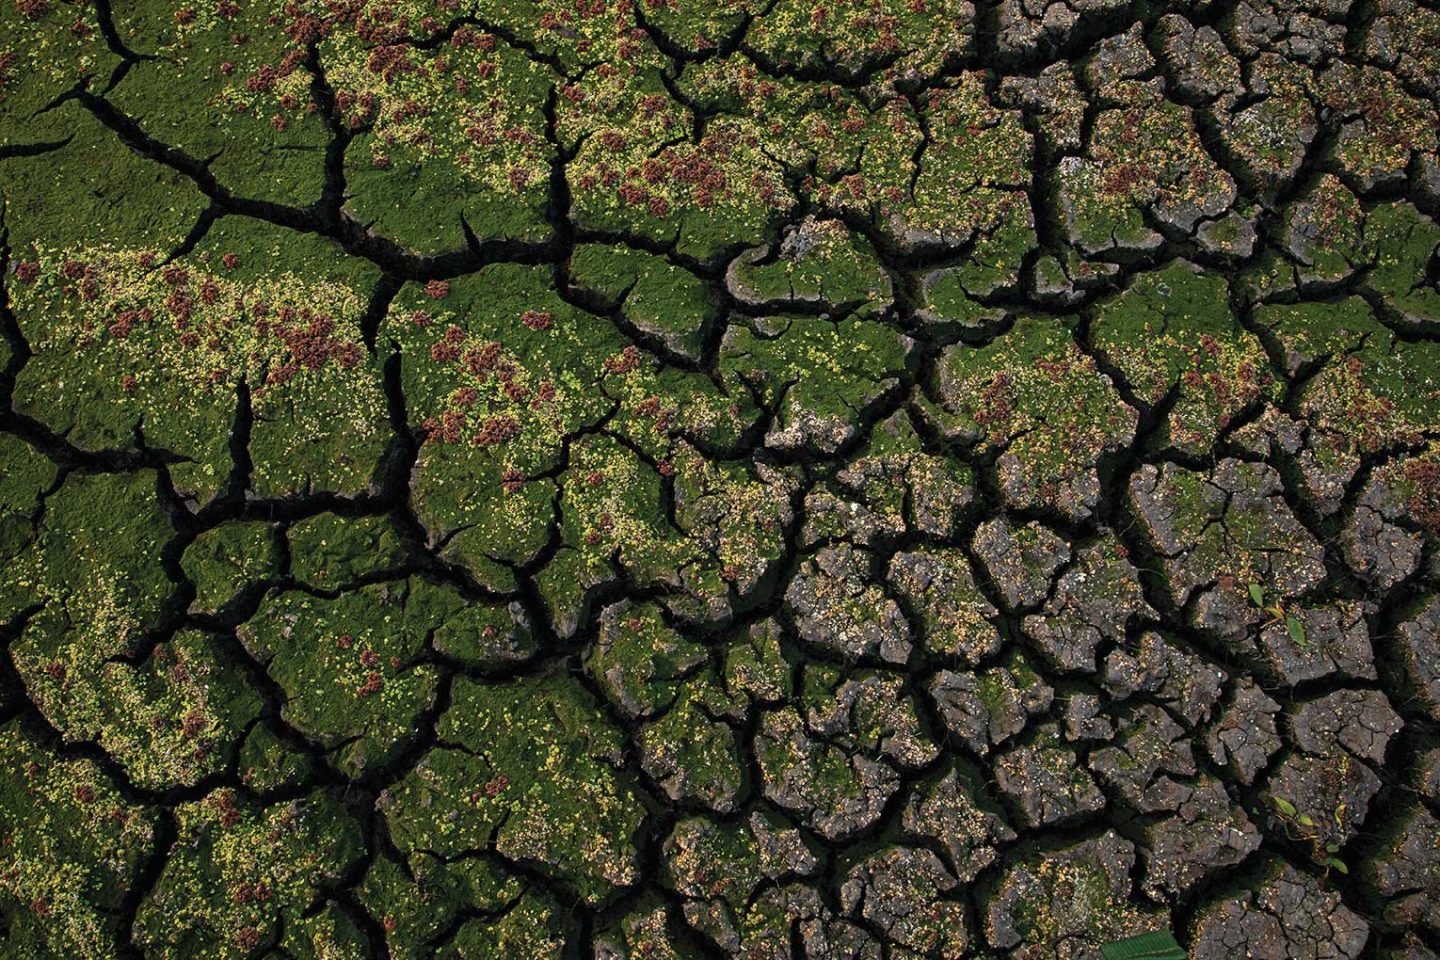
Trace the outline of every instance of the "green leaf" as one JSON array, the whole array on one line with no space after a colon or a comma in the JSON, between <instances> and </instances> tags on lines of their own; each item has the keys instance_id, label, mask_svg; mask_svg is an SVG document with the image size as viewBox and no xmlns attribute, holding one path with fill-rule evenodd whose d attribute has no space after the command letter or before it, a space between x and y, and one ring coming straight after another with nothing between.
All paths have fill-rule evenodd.
<instances>
[{"instance_id":1,"label":"green leaf","mask_svg":"<svg viewBox=\"0 0 1440 960\"><path fill-rule=\"evenodd\" d=\"M1322 865L1332 868L1345 875L1349 874L1348 866L1342 861L1337 858L1331 857L1322 862Z\"/></svg>"},{"instance_id":2,"label":"green leaf","mask_svg":"<svg viewBox=\"0 0 1440 960\"><path fill-rule=\"evenodd\" d=\"M1300 646L1307 646L1307 636L1303 625L1294 615L1287 615L1285 619L1287 631L1292 641Z\"/></svg>"},{"instance_id":3,"label":"green leaf","mask_svg":"<svg viewBox=\"0 0 1440 960\"><path fill-rule=\"evenodd\" d=\"M1276 796L1271 799L1279 811L1287 816L1295 816L1297 812L1296 807L1289 801L1284 798Z\"/></svg>"},{"instance_id":4,"label":"green leaf","mask_svg":"<svg viewBox=\"0 0 1440 960\"><path fill-rule=\"evenodd\" d=\"M1315 821L1307 814L1301 814L1298 818L1299 823L1305 826L1315 826Z\"/></svg>"},{"instance_id":5,"label":"green leaf","mask_svg":"<svg viewBox=\"0 0 1440 960\"><path fill-rule=\"evenodd\" d=\"M1255 606L1260 607L1264 607L1264 592L1262 587L1257 583L1250 583L1248 586L1250 598Z\"/></svg>"},{"instance_id":6,"label":"green leaf","mask_svg":"<svg viewBox=\"0 0 1440 960\"><path fill-rule=\"evenodd\" d=\"M1177 941L1171 932L1162 930L1148 933L1103 945L1100 950L1105 960L1186 960L1187 954Z\"/></svg>"},{"instance_id":7,"label":"green leaf","mask_svg":"<svg viewBox=\"0 0 1440 960\"><path fill-rule=\"evenodd\" d=\"M1326 852L1333 854L1338 853L1340 849L1340 845L1331 841L1325 845Z\"/></svg>"}]
</instances>

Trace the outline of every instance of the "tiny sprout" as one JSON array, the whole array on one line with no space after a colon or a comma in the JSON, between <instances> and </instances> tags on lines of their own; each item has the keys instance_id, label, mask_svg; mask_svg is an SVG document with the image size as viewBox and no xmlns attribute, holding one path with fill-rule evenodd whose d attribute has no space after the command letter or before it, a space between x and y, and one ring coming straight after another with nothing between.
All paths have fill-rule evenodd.
<instances>
[{"instance_id":1,"label":"tiny sprout","mask_svg":"<svg viewBox=\"0 0 1440 960\"><path fill-rule=\"evenodd\" d=\"M1252 582L1247 585L1249 597L1253 605L1261 609L1271 617L1263 626L1283 621L1288 635L1297 646L1305 647L1309 644L1303 623L1295 616L1289 613L1281 603L1275 602L1267 605L1264 587L1258 583Z\"/></svg>"},{"instance_id":2,"label":"tiny sprout","mask_svg":"<svg viewBox=\"0 0 1440 960\"><path fill-rule=\"evenodd\" d=\"M1305 630L1303 624L1294 615L1286 615L1285 620L1287 632L1291 640L1299 646L1307 646L1308 642Z\"/></svg>"}]
</instances>

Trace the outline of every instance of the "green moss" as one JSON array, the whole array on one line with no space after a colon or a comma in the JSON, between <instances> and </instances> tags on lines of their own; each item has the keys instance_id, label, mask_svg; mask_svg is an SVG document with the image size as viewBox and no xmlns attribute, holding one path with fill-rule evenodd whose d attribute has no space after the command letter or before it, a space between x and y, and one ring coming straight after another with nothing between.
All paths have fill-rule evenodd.
<instances>
[{"instance_id":1,"label":"green moss","mask_svg":"<svg viewBox=\"0 0 1440 960\"><path fill-rule=\"evenodd\" d=\"M1407 203L1383 205L1375 208L1366 222L1366 238L1375 248L1375 267L1367 278L1371 287L1384 296L1392 307L1400 312L1404 320L1411 323L1430 324L1440 323L1440 292L1433 282L1420 282L1418 278L1432 276L1430 266L1440 247L1440 227Z\"/></svg>"},{"instance_id":2,"label":"green moss","mask_svg":"<svg viewBox=\"0 0 1440 960\"><path fill-rule=\"evenodd\" d=\"M209 171L237 195L303 207L315 201L321 194L327 129L319 114L288 118L283 131L269 124L269 117L237 112L218 95L233 81L222 73L221 65L229 62L237 73L262 62L277 63L289 45L283 36L266 27L267 12L262 5L246 5L234 20L216 23L215 28L176 47L172 55L138 64L110 98L115 105L139 120L148 135L199 159L215 157ZM241 47L228 40L231 33L244 33L252 39Z\"/></svg>"},{"instance_id":3,"label":"green moss","mask_svg":"<svg viewBox=\"0 0 1440 960\"><path fill-rule=\"evenodd\" d=\"M629 907L624 915L603 925L596 935L597 948L620 960L698 960L704 954L690 943L689 938L675 934L675 924L681 922L679 914L652 894Z\"/></svg>"},{"instance_id":4,"label":"green moss","mask_svg":"<svg viewBox=\"0 0 1440 960\"><path fill-rule=\"evenodd\" d=\"M1058 187L1068 230L1080 252L1089 255L1116 247L1152 249L1161 238L1147 226L1141 206L1171 211L1188 220L1194 215L1219 213L1234 199L1234 181L1210 159L1193 124L1189 108L1165 99L1154 86L1137 80L1118 80L1108 85L1113 105L1097 114L1090 136L1091 147L1086 158L1067 158L1061 165Z\"/></svg>"},{"instance_id":5,"label":"green moss","mask_svg":"<svg viewBox=\"0 0 1440 960\"><path fill-rule=\"evenodd\" d=\"M370 947L365 935L350 918L334 901L330 901L316 912L302 916L294 923L285 928L281 946L287 955L305 960L363 960L369 955Z\"/></svg>"},{"instance_id":6,"label":"green moss","mask_svg":"<svg viewBox=\"0 0 1440 960\"><path fill-rule=\"evenodd\" d=\"M268 525L256 523L224 524L202 534L187 548L182 561L185 576L195 584L196 595L192 605L196 609L213 612L226 603L248 584L273 576L277 573L273 556L274 532Z\"/></svg>"},{"instance_id":7,"label":"green moss","mask_svg":"<svg viewBox=\"0 0 1440 960\"><path fill-rule=\"evenodd\" d=\"M620 737L582 687L564 675L549 675L488 686L461 679L455 686L453 705L437 727L441 745L381 801L397 845L414 860L425 849L449 858L471 849L488 849L565 880L590 904L604 903L639 879L632 838L645 812L626 775L617 769Z\"/></svg>"},{"instance_id":8,"label":"green moss","mask_svg":"<svg viewBox=\"0 0 1440 960\"><path fill-rule=\"evenodd\" d=\"M1287 245L1300 261L1295 267L1298 277L1306 281L1336 282L1344 279L1373 258L1372 242L1367 239L1366 218L1359 200L1332 174L1320 178L1309 191L1288 209L1284 223Z\"/></svg>"},{"instance_id":9,"label":"green moss","mask_svg":"<svg viewBox=\"0 0 1440 960\"><path fill-rule=\"evenodd\" d=\"M1137 413L1122 401L1118 391L1093 358L1081 352L1069 330L1055 318L1028 315L1020 317L1009 331L981 349L958 345L946 351L941 371L941 392L954 418L944 425L982 443L980 448L1014 460L1001 465L1008 492L1025 503L1075 511L1074 500L1092 504L1098 495L1093 479L1099 459L1129 443L1137 423Z\"/></svg>"},{"instance_id":10,"label":"green moss","mask_svg":"<svg viewBox=\"0 0 1440 960\"><path fill-rule=\"evenodd\" d=\"M571 259L571 272L576 283L595 290L614 300L623 299L622 310L626 318L640 330L659 337L672 349L687 357L698 358L706 328L713 322L715 311L708 288L702 279L677 266L619 245L609 246L587 244L579 247Z\"/></svg>"},{"instance_id":11,"label":"green moss","mask_svg":"<svg viewBox=\"0 0 1440 960\"><path fill-rule=\"evenodd\" d=\"M1285 348L1285 362L1297 371L1303 362L1318 365L1300 395L1300 409L1328 442L1317 447L1317 456L1372 451L1397 443L1416 443L1433 420L1440 397L1440 380L1435 372L1440 361L1440 346L1425 340L1408 340L1376 318L1367 302L1353 296L1341 302L1262 307L1256 310L1256 321L1269 328Z\"/></svg>"},{"instance_id":12,"label":"green moss","mask_svg":"<svg viewBox=\"0 0 1440 960\"><path fill-rule=\"evenodd\" d=\"M544 896L528 893L496 920L470 920L462 926L450 943L437 956L451 960L488 956L522 956L545 960L559 960L564 954L564 944L573 927L573 919Z\"/></svg>"},{"instance_id":13,"label":"green moss","mask_svg":"<svg viewBox=\"0 0 1440 960\"><path fill-rule=\"evenodd\" d=\"M251 804L224 789L177 808L178 840L154 889L142 903L135 922L135 940L148 955L163 958L208 956L223 960L244 958L282 933L292 936L323 898L322 888L339 880L361 856L363 845L358 826L338 802L319 792L294 801L266 806Z\"/></svg>"},{"instance_id":14,"label":"green moss","mask_svg":"<svg viewBox=\"0 0 1440 960\"><path fill-rule=\"evenodd\" d=\"M35 522L43 493L53 482L56 470L45 457L21 440L7 434L0 436L0 459L7 467L0 475L0 559L7 567L26 550L36 535ZM0 578L0 608L7 619L28 602L28 589L5 578Z\"/></svg>"},{"instance_id":15,"label":"green moss","mask_svg":"<svg viewBox=\"0 0 1440 960\"><path fill-rule=\"evenodd\" d=\"M706 658L704 648L667 625L658 605L650 604L633 606L623 603L606 609L602 620L600 636L587 658L587 667L594 676L602 677L606 694L620 709L633 716L648 716L667 709Z\"/></svg>"},{"instance_id":16,"label":"green moss","mask_svg":"<svg viewBox=\"0 0 1440 960\"><path fill-rule=\"evenodd\" d=\"M644 726L640 739L649 772L664 784L668 794L677 800L699 802L713 809L729 810L734 808L734 800L745 780L744 762L735 733L728 725L710 719L706 685L692 682L662 717Z\"/></svg>"},{"instance_id":17,"label":"green moss","mask_svg":"<svg viewBox=\"0 0 1440 960\"><path fill-rule=\"evenodd\" d=\"M972 671L980 753L1007 744L1000 769L1092 803L1087 753L1048 722L1051 672L1082 679L1130 626L1152 622L1102 485L1125 479L1156 589L1214 646L1255 613L1246 585L1300 608L1364 584L1332 576L1305 528L1348 528L1356 483L1404 546L1440 528L1435 411L1440 408L1440 234L1419 194L1433 194L1436 136L1423 98L1439 16L1417 4L1378 3L1367 50L1257 49L1227 16L1192 37L1152 4L1090 51L1068 50L1110 15L1066 33L1034 3L980 10L967 0L360 2L0 0L0 179L11 248L4 292L34 357L8 329L0 348L15 411L0 439L0 616L9 664L0 730L0 925L3 956L290 958L433 957L680 957L1084 951L1164 916L1131 888L1154 871L1127 841L1084 818L1073 836L1017 844L1005 816L1031 818L1032 782L998 809L993 767L941 757L964 719L928 701L971 694L936 671ZM201 221L208 198L88 96L46 105L79 82L206 167L230 197L285 205ZM1171 656L1153 630L1130 653L1142 663ZM975 581L981 560L1004 599L1003 617ZM101 20L144 57L122 67ZM1244 201L1216 156L1244 167ZM1165 421L1129 449L1158 403Z\"/></svg>"},{"instance_id":18,"label":"green moss","mask_svg":"<svg viewBox=\"0 0 1440 960\"><path fill-rule=\"evenodd\" d=\"M837 322L810 318L775 317L758 322L752 327L732 327L722 351L721 368L737 393L744 389L740 381L748 379L760 386L769 403L778 403L782 398L786 421L792 421L807 413L826 421L835 420L847 425L855 419L855 411L862 409L882 392L887 382L904 376L907 368L907 343L882 323L852 318Z\"/></svg>"},{"instance_id":19,"label":"green moss","mask_svg":"<svg viewBox=\"0 0 1440 960\"><path fill-rule=\"evenodd\" d=\"M75 444L92 448L133 446L142 434L149 445L169 450L181 458L170 467L177 486L204 499L217 491L232 469L229 440L244 388L249 391L253 420L249 445L253 489L264 496L312 488L357 491L366 487L389 435L379 364L361 348L359 322L366 304L360 293L337 282L302 282L295 274L264 269L256 279L235 279L204 252L181 264L162 267L155 251L100 248L49 249L40 257L40 279L22 287L15 306L22 328L31 331L36 355L22 372L16 387L16 406L67 434Z\"/></svg>"},{"instance_id":20,"label":"green moss","mask_svg":"<svg viewBox=\"0 0 1440 960\"><path fill-rule=\"evenodd\" d=\"M1179 393L1167 419L1166 440L1190 453L1209 449L1236 414L1255 402L1275 396L1277 384L1259 340L1244 328L1230 310L1225 282L1180 260L1164 270L1140 276L1125 292L1099 309L1092 331L1093 342L1117 365L1140 398L1155 404L1173 389Z\"/></svg>"},{"instance_id":21,"label":"green moss","mask_svg":"<svg viewBox=\"0 0 1440 960\"><path fill-rule=\"evenodd\" d=\"M779 626L773 621L765 621L754 626L727 648L724 663L724 687L732 697L744 696L750 703L776 702L789 698L793 689L793 675L790 663L785 658L780 646Z\"/></svg>"},{"instance_id":22,"label":"green moss","mask_svg":"<svg viewBox=\"0 0 1440 960\"><path fill-rule=\"evenodd\" d=\"M966 328L980 328L1001 324L1006 313L1001 309L987 306L970 293L969 287L977 285L970 271L963 268L949 268L932 272L924 277L921 284L922 304L919 317L927 323L942 326L956 326ZM1065 278L1061 275L1058 282L1063 283Z\"/></svg>"},{"instance_id":23,"label":"green moss","mask_svg":"<svg viewBox=\"0 0 1440 960\"><path fill-rule=\"evenodd\" d=\"M812 63L837 56L851 68L898 53L902 55L904 69L932 71L949 57L968 50L973 38L973 11L967 5L949 0L901 10L868 1L816 15L815 8L798 0L781 0L756 25L750 41L768 57L783 62Z\"/></svg>"},{"instance_id":24,"label":"green moss","mask_svg":"<svg viewBox=\"0 0 1440 960\"><path fill-rule=\"evenodd\" d=\"M290 527L287 532L291 561L290 573L299 581L321 588L330 589L350 584L362 578L401 566L403 559L403 552L392 521L387 517L346 518L332 513L324 513Z\"/></svg>"},{"instance_id":25,"label":"green moss","mask_svg":"<svg viewBox=\"0 0 1440 960\"><path fill-rule=\"evenodd\" d=\"M891 297L889 277L877 262L874 251L864 239L852 234L840 220L817 220L809 218L787 236L783 244L768 256L747 255L735 261L727 280L751 299L764 300L814 302L882 309L889 304Z\"/></svg>"},{"instance_id":26,"label":"green moss","mask_svg":"<svg viewBox=\"0 0 1440 960\"><path fill-rule=\"evenodd\" d=\"M12 244L17 256L28 256L32 248L57 243L84 245L107 243L134 248L172 250L187 234L208 201L179 174L161 170L132 152L73 102L46 116L54 121L33 127L35 141L73 138L65 149L88 158L85 164L56 163L52 154L3 160ZM0 122L0 128L29 129L29 119L14 128ZM97 180L95 170L104 168L107 176Z\"/></svg>"},{"instance_id":27,"label":"green moss","mask_svg":"<svg viewBox=\"0 0 1440 960\"><path fill-rule=\"evenodd\" d=\"M186 631L160 646L141 664L105 663L93 678L78 675L64 688L67 702L55 703L57 723L71 740L94 740L122 765L135 784L152 789L190 785L226 769L244 731L260 709L259 697L247 686L244 675L223 655L213 638ZM45 676L51 679L52 669L47 663Z\"/></svg>"},{"instance_id":28,"label":"green moss","mask_svg":"<svg viewBox=\"0 0 1440 960\"><path fill-rule=\"evenodd\" d=\"M456 179L453 169L436 162L418 162L401 165L392 161L380 170L367 155L384 148L363 139L351 147L354 159L348 163L348 182L354 198L350 205L356 218L375 225L376 231L419 253L438 253L465 249L466 239L462 217L478 237L542 240L549 230L543 215L545 198L542 179L517 195Z\"/></svg>"},{"instance_id":29,"label":"green moss","mask_svg":"<svg viewBox=\"0 0 1440 960\"><path fill-rule=\"evenodd\" d=\"M757 743L757 760L767 781L782 781L792 775L790 771L803 770L804 794L793 799L804 808L795 812L812 820L828 818L864 802L866 791L865 785L843 749L825 744L805 749L803 736L798 742L790 733L799 734L803 721L789 708L779 713L769 715L773 720L773 730L781 735Z\"/></svg>"},{"instance_id":30,"label":"green moss","mask_svg":"<svg viewBox=\"0 0 1440 960\"><path fill-rule=\"evenodd\" d=\"M1304 302L1293 304L1263 304L1256 307L1253 314L1255 323L1275 336L1285 351L1284 362L1288 372L1293 375L1305 364L1320 362L1343 363L1346 357L1360 351L1371 337L1386 335L1384 329L1373 316L1368 304L1360 297L1349 297L1337 302Z\"/></svg>"},{"instance_id":31,"label":"green moss","mask_svg":"<svg viewBox=\"0 0 1440 960\"><path fill-rule=\"evenodd\" d=\"M436 690L437 671L420 657L430 629L438 625L435 606L442 589L417 580L366 587L330 601L299 592L287 592L271 598L239 632L248 650L268 664L269 672L288 694L283 713L289 722L335 751L340 767L355 774L392 757L410 742L419 714L430 706ZM456 597L448 602L451 609L459 605Z\"/></svg>"},{"instance_id":32,"label":"green moss","mask_svg":"<svg viewBox=\"0 0 1440 960\"><path fill-rule=\"evenodd\" d=\"M238 769L241 780L248 788L261 792L292 789L301 785L313 772L308 756L276 735L268 723L261 722L254 725L245 739L239 755Z\"/></svg>"},{"instance_id":33,"label":"green moss","mask_svg":"<svg viewBox=\"0 0 1440 960\"><path fill-rule=\"evenodd\" d=\"M151 848L154 815L123 799L112 783L90 761L61 759L40 747L12 721L0 730L0 829L6 841L0 852L0 911L6 922L6 952L16 956L71 956L97 960L116 956L117 912Z\"/></svg>"},{"instance_id":34,"label":"green moss","mask_svg":"<svg viewBox=\"0 0 1440 960\"><path fill-rule=\"evenodd\" d=\"M430 947L457 919L463 910L478 910L493 913L502 911L518 900L522 886L494 866L478 858L468 858L446 863L435 857L417 856L412 862L402 865L386 857L377 858L370 866L358 890L359 900L382 925L391 956L399 960L425 960L432 955Z\"/></svg>"},{"instance_id":35,"label":"green moss","mask_svg":"<svg viewBox=\"0 0 1440 960\"><path fill-rule=\"evenodd\" d=\"M47 501L45 514L33 543L5 570L3 594L14 604L44 605L11 651L23 679L51 722L80 739L93 738L105 725L104 713L112 694L110 673L124 671L108 659L136 650L146 631L158 624L174 590L158 562L161 549L174 531L155 498L155 475L144 471L128 475L72 475ZM131 735L123 726L112 731L122 737Z\"/></svg>"}]
</instances>

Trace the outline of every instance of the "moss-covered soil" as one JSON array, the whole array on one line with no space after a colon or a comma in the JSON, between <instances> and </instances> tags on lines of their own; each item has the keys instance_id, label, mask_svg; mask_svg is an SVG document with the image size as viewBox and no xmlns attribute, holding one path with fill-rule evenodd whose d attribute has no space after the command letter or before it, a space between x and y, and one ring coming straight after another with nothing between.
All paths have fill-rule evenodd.
<instances>
[{"instance_id":1,"label":"moss-covered soil","mask_svg":"<svg viewBox=\"0 0 1440 960\"><path fill-rule=\"evenodd\" d=\"M1196 960L1437 960L1440 946L1440 8L1420 0L0 0L0 959L1099 960L1104 943L1167 928Z\"/></svg>"}]
</instances>

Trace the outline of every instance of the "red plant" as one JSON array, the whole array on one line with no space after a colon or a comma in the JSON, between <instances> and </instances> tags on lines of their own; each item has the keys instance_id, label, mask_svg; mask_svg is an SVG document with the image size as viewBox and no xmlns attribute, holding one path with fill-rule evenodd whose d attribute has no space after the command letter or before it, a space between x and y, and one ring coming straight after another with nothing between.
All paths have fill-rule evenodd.
<instances>
[{"instance_id":1,"label":"red plant","mask_svg":"<svg viewBox=\"0 0 1440 960\"><path fill-rule=\"evenodd\" d=\"M529 390L518 380L513 378L513 371L505 377L504 391L507 397L512 403L520 403L529 398Z\"/></svg>"},{"instance_id":2,"label":"red plant","mask_svg":"<svg viewBox=\"0 0 1440 960\"><path fill-rule=\"evenodd\" d=\"M489 447L505 443L519 435L521 429L519 423L512 417L505 415L497 415L487 418L479 431L472 440L476 446Z\"/></svg>"},{"instance_id":3,"label":"red plant","mask_svg":"<svg viewBox=\"0 0 1440 960\"><path fill-rule=\"evenodd\" d=\"M619 185L617 191L622 201L627 205L637 204L645 201L649 195L642 186L627 181Z\"/></svg>"},{"instance_id":4,"label":"red plant","mask_svg":"<svg viewBox=\"0 0 1440 960\"><path fill-rule=\"evenodd\" d=\"M204 730L207 724L207 719L204 713L198 710L191 710L181 719L181 730L182 736L188 739L194 737Z\"/></svg>"},{"instance_id":5,"label":"red plant","mask_svg":"<svg viewBox=\"0 0 1440 960\"><path fill-rule=\"evenodd\" d=\"M441 416L440 439L448 443L460 443L462 429L465 422L465 414L459 410L447 410Z\"/></svg>"},{"instance_id":6,"label":"red plant","mask_svg":"<svg viewBox=\"0 0 1440 960\"><path fill-rule=\"evenodd\" d=\"M619 375L627 374L639 369L641 358L639 350L633 344L624 348L620 355L606 359L603 364L605 370L609 373Z\"/></svg>"},{"instance_id":7,"label":"red plant","mask_svg":"<svg viewBox=\"0 0 1440 960\"><path fill-rule=\"evenodd\" d=\"M1408 502L1408 506L1413 519L1423 528L1434 533L1440 533L1440 462L1427 459L1414 459L1406 462L1403 471L1406 478L1414 487Z\"/></svg>"},{"instance_id":8,"label":"red plant","mask_svg":"<svg viewBox=\"0 0 1440 960\"><path fill-rule=\"evenodd\" d=\"M980 393L981 407L974 413L973 418L978 426L984 427L997 426L1001 431L1008 427L1013 416L1012 399L1010 395L1011 377L1007 372L1002 371L994 375L990 383Z\"/></svg>"},{"instance_id":9,"label":"red plant","mask_svg":"<svg viewBox=\"0 0 1440 960\"><path fill-rule=\"evenodd\" d=\"M496 341L489 341L478 349L472 348L466 351L463 362L467 370L474 376L483 380L494 368L503 350L503 345Z\"/></svg>"},{"instance_id":10,"label":"red plant","mask_svg":"<svg viewBox=\"0 0 1440 960\"><path fill-rule=\"evenodd\" d=\"M552 325L552 314L548 311L526 310L522 315L521 320L524 325L532 330L541 331L549 329Z\"/></svg>"}]
</instances>

